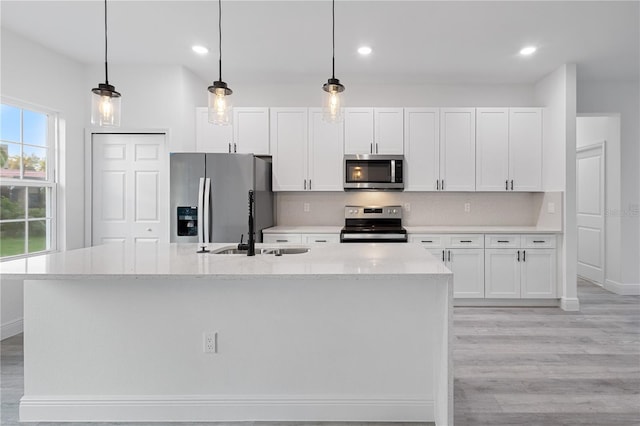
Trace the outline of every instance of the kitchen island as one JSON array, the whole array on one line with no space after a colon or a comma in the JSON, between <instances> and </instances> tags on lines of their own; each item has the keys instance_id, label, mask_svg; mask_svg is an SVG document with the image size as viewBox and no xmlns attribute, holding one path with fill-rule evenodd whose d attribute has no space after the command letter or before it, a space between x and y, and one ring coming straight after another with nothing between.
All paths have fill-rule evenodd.
<instances>
[{"instance_id":1,"label":"kitchen island","mask_svg":"<svg viewBox=\"0 0 640 426\"><path fill-rule=\"evenodd\" d=\"M443 264L415 244L329 244L311 247L308 253L297 254L244 256L207 253L198 255L196 244L130 245L113 244L2 263L0 271L4 276L24 279L25 305L25 394L20 403L20 421L434 421L436 425L453 425L453 387L451 357L452 273ZM212 252L232 245L210 244Z\"/></svg>"}]
</instances>

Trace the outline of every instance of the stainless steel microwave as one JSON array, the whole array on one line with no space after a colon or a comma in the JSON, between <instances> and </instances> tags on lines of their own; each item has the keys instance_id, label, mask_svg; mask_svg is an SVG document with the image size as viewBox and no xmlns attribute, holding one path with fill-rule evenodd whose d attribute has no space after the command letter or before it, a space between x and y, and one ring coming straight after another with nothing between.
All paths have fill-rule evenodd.
<instances>
[{"instance_id":1,"label":"stainless steel microwave","mask_svg":"<svg viewBox=\"0 0 640 426\"><path fill-rule=\"evenodd\" d=\"M402 155L344 155L344 190L404 190L404 185L403 174L404 158Z\"/></svg>"}]
</instances>

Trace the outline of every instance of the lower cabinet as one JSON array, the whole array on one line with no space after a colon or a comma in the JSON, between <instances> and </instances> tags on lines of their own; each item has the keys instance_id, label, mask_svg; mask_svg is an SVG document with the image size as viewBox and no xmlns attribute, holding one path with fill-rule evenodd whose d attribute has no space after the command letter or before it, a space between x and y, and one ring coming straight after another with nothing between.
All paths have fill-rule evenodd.
<instances>
[{"instance_id":1,"label":"lower cabinet","mask_svg":"<svg viewBox=\"0 0 640 426\"><path fill-rule=\"evenodd\" d=\"M484 250L480 249L462 249L455 248L445 250L447 267L454 273L454 298L485 298L484 270Z\"/></svg>"},{"instance_id":2,"label":"lower cabinet","mask_svg":"<svg viewBox=\"0 0 640 426\"><path fill-rule=\"evenodd\" d=\"M265 233L263 236L263 243L272 244L276 243L307 244L340 243L340 238L339 234L321 233L323 234L291 233Z\"/></svg>"}]
</instances>

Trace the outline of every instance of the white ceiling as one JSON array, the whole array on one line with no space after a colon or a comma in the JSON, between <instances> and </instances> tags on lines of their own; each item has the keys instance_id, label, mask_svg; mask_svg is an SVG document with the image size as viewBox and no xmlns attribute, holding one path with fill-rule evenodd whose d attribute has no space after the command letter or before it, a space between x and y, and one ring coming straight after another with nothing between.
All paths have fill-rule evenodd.
<instances>
[{"instance_id":1,"label":"white ceiling","mask_svg":"<svg viewBox=\"0 0 640 426\"><path fill-rule=\"evenodd\" d=\"M533 1L338 1L336 5L336 76L346 85L351 81L413 84L432 83L531 84L565 63L577 63L579 80L637 80L640 73L640 1ZM331 1L257 1L225 0L223 4L223 79L233 86L234 81L281 84L326 81L331 71ZM217 80L217 1L137 1L109 0L109 62L112 75L117 75L117 64L178 64L186 66L207 81ZM17 1L1 0L2 26L83 63L102 64L104 52L102 1ZM532 58L518 56L519 49L530 43L540 48ZM205 58L191 52L193 44L205 44L211 51ZM371 45L373 53L364 59L355 50L362 44Z\"/></svg>"}]
</instances>

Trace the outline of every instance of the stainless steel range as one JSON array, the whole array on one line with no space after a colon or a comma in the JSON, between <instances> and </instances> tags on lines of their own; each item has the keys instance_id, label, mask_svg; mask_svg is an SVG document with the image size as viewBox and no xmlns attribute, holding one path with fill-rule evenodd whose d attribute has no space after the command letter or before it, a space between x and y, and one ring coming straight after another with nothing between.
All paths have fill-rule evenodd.
<instances>
[{"instance_id":1,"label":"stainless steel range","mask_svg":"<svg viewBox=\"0 0 640 426\"><path fill-rule=\"evenodd\" d=\"M353 242L392 242L407 243L407 232L402 226L402 206L394 205L396 206L345 206L345 225L341 232L340 241L344 243Z\"/></svg>"}]
</instances>

